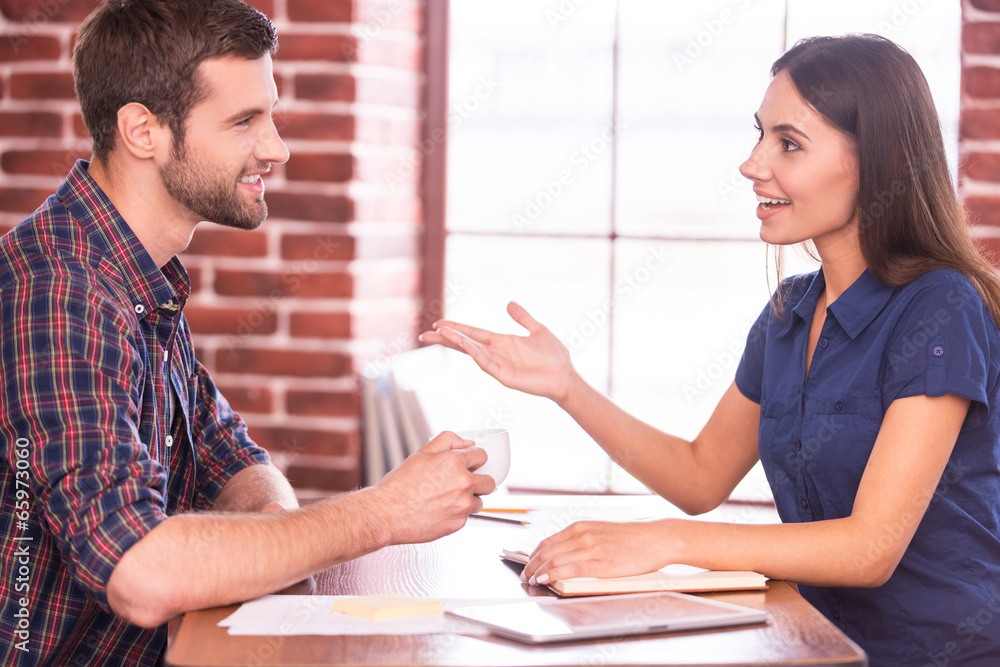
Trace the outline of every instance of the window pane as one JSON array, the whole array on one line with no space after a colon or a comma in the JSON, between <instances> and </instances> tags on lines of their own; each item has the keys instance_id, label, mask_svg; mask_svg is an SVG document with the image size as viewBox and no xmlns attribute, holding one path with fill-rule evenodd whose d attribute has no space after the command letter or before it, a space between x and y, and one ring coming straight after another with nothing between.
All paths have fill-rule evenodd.
<instances>
[{"instance_id":1,"label":"window pane","mask_svg":"<svg viewBox=\"0 0 1000 667\"><path fill-rule=\"evenodd\" d=\"M511 320L505 309L509 300L518 302L563 340L578 343L572 357L579 373L598 388L607 387L609 336L605 304L609 301L610 242L606 240L571 239L517 239L449 234L447 246L448 281L446 310L447 318L492 330L523 335L525 330ZM454 418L468 425L454 428L482 428L491 414L501 413L511 434L512 464L507 483L509 487L542 488L596 492L604 491L607 485L608 459L591 438L551 401L509 390L477 370L466 395L471 401Z\"/></svg>"},{"instance_id":2,"label":"window pane","mask_svg":"<svg viewBox=\"0 0 1000 667\"><path fill-rule=\"evenodd\" d=\"M748 181L738 174L738 165L747 158L756 140L753 118L768 83L770 66L780 54L783 42L784 0L717 0L695 3L660 3L647 0L621 0L620 137L617 214L617 229L620 234L757 237L753 195Z\"/></svg>"},{"instance_id":3,"label":"window pane","mask_svg":"<svg viewBox=\"0 0 1000 667\"><path fill-rule=\"evenodd\" d=\"M567 16L543 3L527 0L484 2L480 0L452 0L451 7L448 226L450 230L559 234L604 233L610 230L611 198L611 167L612 51L615 4L609 0L596 1L577 7Z\"/></svg>"},{"instance_id":4,"label":"window pane","mask_svg":"<svg viewBox=\"0 0 1000 667\"><path fill-rule=\"evenodd\" d=\"M624 286L615 309L613 364L613 400L631 414L671 434L690 439L696 436L733 380L750 329L778 283L774 277L768 286L767 271L767 246L760 242L669 242L620 240L617 245L617 284ZM783 273L788 276L816 269L799 248L788 248L782 256ZM750 498L761 499L770 495L763 477L755 477L746 486ZM638 484L623 478L615 485L616 490L637 490Z\"/></svg>"}]
</instances>

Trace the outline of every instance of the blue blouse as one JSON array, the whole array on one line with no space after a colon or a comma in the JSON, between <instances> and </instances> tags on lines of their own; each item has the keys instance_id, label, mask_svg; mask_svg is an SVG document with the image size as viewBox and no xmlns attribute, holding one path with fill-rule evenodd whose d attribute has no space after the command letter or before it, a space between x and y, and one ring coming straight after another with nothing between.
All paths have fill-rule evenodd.
<instances>
[{"instance_id":1,"label":"blue blouse","mask_svg":"<svg viewBox=\"0 0 1000 667\"><path fill-rule=\"evenodd\" d=\"M872 665L943 666L948 665L1000 665L1000 356L1000 331L973 285L963 274L948 270L933 270L906 286L894 288L879 283L867 271L828 308L807 381L803 383L808 335L818 299L826 286L822 271L784 281L784 319L774 314L768 303L752 328L735 379L740 392L760 405L759 454L783 522L804 522L849 517L859 484L887 409L894 400L915 395L939 396L950 393L973 401L940 482L923 517L900 517L900 526L886 525L884 545L875 537L866 551L852 556L858 564L881 553L893 532L920 521L910 544L889 582L878 588L819 587L799 586L803 596L868 652Z\"/></svg>"}]
</instances>

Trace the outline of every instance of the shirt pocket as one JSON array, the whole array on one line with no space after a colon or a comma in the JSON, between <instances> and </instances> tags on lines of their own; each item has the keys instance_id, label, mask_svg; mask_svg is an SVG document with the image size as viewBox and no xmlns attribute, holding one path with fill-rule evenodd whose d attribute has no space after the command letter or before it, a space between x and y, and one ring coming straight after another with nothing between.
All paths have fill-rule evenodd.
<instances>
[{"instance_id":1,"label":"shirt pocket","mask_svg":"<svg viewBox=\"0 0 1000 667\"><path fill-rule=\"evenodd\" d=\"M784 404L771 400L762 400L760 406L760 418L758 436L758 451L760 459L773 494L777 495L779 488L791 481L787 470L782 466L777 453L780 448L778 444L788 438L782 433L782 418L785 412Z\"/></svg>"},{"instance_id":2,"label":"shirt pocket","mask_svg":"<svg viewBox=\"0 0 1000 667\"><path fill-rule=\"evenodd\" d=\"M865 470L884 417L880 397L864 396L815 400L807 407L810 418L805 431L802 445L805 472L821 505L825 519L840 518L850 515L861 479Z\"/></svg>"}]
</instances>

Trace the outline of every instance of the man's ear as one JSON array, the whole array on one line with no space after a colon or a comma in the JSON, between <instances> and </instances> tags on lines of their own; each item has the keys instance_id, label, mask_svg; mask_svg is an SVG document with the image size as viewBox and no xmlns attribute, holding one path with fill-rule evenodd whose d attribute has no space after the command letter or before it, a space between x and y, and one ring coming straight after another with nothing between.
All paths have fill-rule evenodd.
<instances>
[{"instance_id":1,"label":"man's ear","mask_svg":"<svg viewBox=\"0 0 1000 667\"><path fill-rule=\"evenodd\" d=\"M129 103L119 109L117 126L120 144L121 148L127 151L136 158L143 159L153 158L162 151L163 147L171 145L172 135L170 128L159 122L158 118L143 105L139 103Z\"/></svg>"}]
</instances>

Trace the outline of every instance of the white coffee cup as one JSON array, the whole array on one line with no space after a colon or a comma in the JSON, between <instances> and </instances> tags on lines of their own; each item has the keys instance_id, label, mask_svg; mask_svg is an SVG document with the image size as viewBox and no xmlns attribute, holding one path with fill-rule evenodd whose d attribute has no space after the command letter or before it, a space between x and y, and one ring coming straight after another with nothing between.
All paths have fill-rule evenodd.
<instances>
[{"instance_id":1,"label":"white coffee cup","mask_svg":"<svg viewBox=\"0 0 1000 667\"><path fill-rule=\"evenodd\" d=\"M509 472L510 462L510 444L508 431L504 429L481 429L475 430L460 431L456 434L465 439L473 440L477 446L487 452L488 460L474 472L478 474L486 474L493 478L497 486L503 482Z\"/></svg>"}]
</instances>

